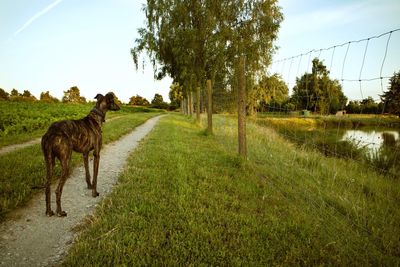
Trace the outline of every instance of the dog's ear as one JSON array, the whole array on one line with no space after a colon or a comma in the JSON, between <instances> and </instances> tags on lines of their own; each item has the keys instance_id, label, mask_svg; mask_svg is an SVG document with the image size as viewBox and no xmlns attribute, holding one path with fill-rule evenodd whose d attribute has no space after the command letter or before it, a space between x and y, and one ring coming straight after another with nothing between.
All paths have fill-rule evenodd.
<instances>
[{"instance_id":1,"label":"dog's ear","mask_svg":"<svg viewBox=\"0 0 400 267\"><path fill-rule=\"evenodd\" d=\"M104 97L102 94L97 94L94 99L98 100L98 101Z\"/></svg>"}]
</instances>

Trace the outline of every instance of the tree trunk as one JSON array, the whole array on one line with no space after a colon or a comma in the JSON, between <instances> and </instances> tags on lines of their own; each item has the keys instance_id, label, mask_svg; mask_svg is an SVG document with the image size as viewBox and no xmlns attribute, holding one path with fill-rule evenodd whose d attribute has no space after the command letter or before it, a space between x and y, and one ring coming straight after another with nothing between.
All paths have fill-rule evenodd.
<instances>
[{"instance_id":1,"label":"tree trunk","mask_svg":"<svg viewBox=\"0 0 400 267\"><path fill-rule=\"evenodd\" d=\"M207 93L208 97L207 106L207 114L208 126L207 130L208 134L212 134L213 133L212 124L212 85L211 80L207 80Z\"/></svg>"},{"instance_id":2,"label":"tree trunk","mask_svg":"<svg viewBox=\"0 0 400 267\"><path fill-rule=\"evenodd\" d=\"M199 123L200 123L200 100L201 96L200 91L200 86L197 86L196 89L196 122Z\"/></svg>"},{"instance_id":3,"label":"tree trunk","mask_svg":"<svg viewBox=\"0 0 400 267\"><path fill-rule=\"evenodd\" d=\"M247 154L246 133L246 90L245 67L245 58L243 55L240 59L238 73L238 135L239 151L239 155L243 157L243 158L247 158Z\"/></svg>"},{"instance_id":4,"label":"tree trunk","mask_svg":"<svg viewBox=\"0 0 400 267\"><path fill-rule=\"evenodd\" d=\"M191 116L192 116L193 112L192 96L192 92L190 90L188 97L188 115Z\"/></svg>"}]
</instances>

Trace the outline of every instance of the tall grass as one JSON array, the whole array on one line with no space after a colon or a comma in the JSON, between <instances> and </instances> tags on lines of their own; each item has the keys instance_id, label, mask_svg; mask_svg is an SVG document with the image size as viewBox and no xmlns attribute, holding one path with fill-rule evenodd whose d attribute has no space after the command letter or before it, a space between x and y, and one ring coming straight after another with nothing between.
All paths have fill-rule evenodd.
<instances>
[{"instance_id":1,"label":"tall grass","mask_svg":"<svg viewBox=\"0 0 400 267\"><path fill-rule=\"evenodd\" d=\"M35 192L41 191L45 181L45 168L44 161L40 145L35 145L6 154L0 155L0 221L3 220L5 215L11 210L26 203ZM122 116L104 124L103 133L103 145L115 140L127 133L137 126L141 124L151 117L159 113L133 113ZM82 163L82 158L80 154L73 153L72 165L75 166ZM59 164L56 160L55 179L60 173ZM45 134L43 130L42 135Z\"/></svg>"},{"instance_id":2,"label":"tall grass","mask_svg":"<svg viewBox=\"0 0 400 267\"><path fill-rule=\"evenodd\" d=\"M94 214L79 228L82 232L73 245L63 265L70 266L204 265L255 265L259 266L282 265L334 265L343 266L400 265L400 212L397 205L400 199L399 181L389 180L355 163L335 158L325 158L319 153L299 148L289 143L273 130L250 123L248 129L249 160L245 161L237 156L237 125L235 119L224 116L214 116L214 135L210 136L191 120L182 116L175 115L161 118L159 124L130 157L128 166L111 195L104 200Z\"/></svg>"}]
</instances>

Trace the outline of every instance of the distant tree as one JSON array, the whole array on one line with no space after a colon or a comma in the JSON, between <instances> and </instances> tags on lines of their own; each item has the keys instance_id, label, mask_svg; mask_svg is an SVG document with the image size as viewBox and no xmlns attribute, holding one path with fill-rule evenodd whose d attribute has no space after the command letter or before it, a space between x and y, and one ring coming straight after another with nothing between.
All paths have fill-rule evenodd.
<instances>
[{"instance_id":1,"label":"distant tree","mask_svg":"<svg viewBox=\"0 0 400 267\"><path fill-rule=\"evenodd\" d=\"M60 101L57 98L50 95L49 91L45 91L47 92L42 92L40 95L40 101L43 102L52 103L56 103Z\"/></svg>"},{"instance_id":2,"label":"distant tree","mask_svg":"<svg viewBox=\"0 0 400 267\"><path fill-rule=\"evenodd\" d=\"M0 88L0 100L9 100L9 93L4 90L5 89Z\"/></svg>"},{"instance_id":3,"label":"distant tree","mask_svg":"<svg viewBox=\"0 0 400 267\"><path fill-rule=\"evenodd\" d=\"M353 114L357 114L361 113L361 105L360 101L354 100L351 101L350 100L346 107L345 110L346 108L347 113Z\"/></svg>"},{"instance_id":4,"label":"distant tree","mask_svg":"<svg viewBox=\"0 0 400 267\"><path fill-rule=\"evenodd\" d=\"M18 90L14 88L14 89L11 90L10 97L9 99L12 101L23 101L22 94L18 92Z\"/></svg>"},{"instance_id":5,"label":"distant tree","mask_svg":"<svg viewBox=\"0 0 400 267\"><path fill-rule=\"evenodd\" d=\"M170 86L169 97L171 102L170 105L172 107L175 109L181 106L181 102L183 99L183 90L182 86L178 83L174 83Z\"/></svg>"},{"instance_id":6,"label":"distant tree","mask_svg":"<svg viewBox=\"0 0 400 267\"><path fill-rule=\"evenodd\" d=\"M70 90L64 91L64 95L62 99L62 102L67 103L86 103L86 101L85 97L80 96L80 91L78 87L74 86L69 89Z\"/></svg>"},{"instance_id":7,"label":"distant tree","mask_svg":"<svg viewBox=\"0 0 400 267\"><path fill-rule=\"evenodd\" d=\"M344 108L347 102L347 99L343 93L341 86L337 80L331 80L329 77L329 72L324 64L316 57L312 62L312 73L306 73L301 77L296 79L296 84L293 89L292 101L297 104L297 108L310 110L324 114L335 113L339 110Z\"/></svg>"},{"instance_id":8,"label":"distant tree","mask_svg":"<svg viewBox=\"0 0 400 267\"><path fill-rule=\"evenodd\" d=\"M254 111L262 109L269 108L281 105L288 100L288 95L289 91L286 84L278 74L274 74L270 76L263 76L257 85L253 87L253 89L248 91L248 106L250 114L254 113Z\"/></svg>"},{"instance_id":9,"label":"distant tree","mask_svg":"<svg viewBox=\"0 0 400 267\"><path fill-rule=\"evenodd\" d=\"M164 101L162 95L156 93L152 101L151 100L151 104L156 105L158 104L162 104Z\"/></svg>"},{"instance_id":10,"label":"distant tree","mask_svg":"<svg viewBox=\"0 0 400 267\"><path fill-rule=\"evenodd\" d=\"M148 106L149 104L148 100L145 98L141 96L137 95L136 96L132 96L130 99L129 103L130 105L143 106Z\"/></svg>"},{"instance_id":11,"label":"distant tree","mask_svg":"<svg viewBox=\"0 0 400 267\"><path fill-rule=\"evenodd\" d=\"M168 109L169 107L168 103L165 103L163 99L162 95L156 93L152 101L151 102L151 107L162 109Z\"/></svg>"},{"instance_id":12,"label":"distant tree","mask_svg":"<svg viewBox=\"0 0 400 267\"><path fill-rule=\"evenodd\" d=\"M389 84L388 91L384 92L384 93L381 97L382 102L384 103L385 109L386 112L397 115L400 117L400 71L396 73L390 78Z\"/></svg>"},{"instance_id":13,"label":"distant tree","mask_svg":"<svg viewBox=\"0 0 400 267\"><path fill-rule=\"evenodd\" d=\"M14 89L11 90L10 97L18 97L22 96L18 91L18 90L14 88Z\"/></svg>"},{"instance_id":14,"label":"distant tree","mask_svg":"<svg viewBox=\"0 0 400 267\"><path fill-rule=\"evenodd\" d=\"M22 94L22 99L26 101L35 101L37 100L35 96L31 94L29 90L24 90L24 92Z\"/></svg>"},{"instance_id":15,"label":"distant tree","mask_svg":"<svg viewBox=\"0 0 400 267\"><path fill-rule=\"evenodd\" d=\"M376 114L381 112L383 110L379 110L379 104L375 102L375 100L370 96L361 101L361 113L370 114Z\"/></svg>"}]
</instances>

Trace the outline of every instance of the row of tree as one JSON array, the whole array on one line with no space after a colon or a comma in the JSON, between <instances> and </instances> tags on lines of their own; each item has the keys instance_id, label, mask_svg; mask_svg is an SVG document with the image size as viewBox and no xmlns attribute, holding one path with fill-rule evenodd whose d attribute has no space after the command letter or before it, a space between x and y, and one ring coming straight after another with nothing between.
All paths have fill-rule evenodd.
<instances>
[{"instance_id":1,"label":"row of tree","mask_svg":"<svg viewBox=\"0 0 400 267\"><path fill-rule=\"evenodd\" d=\"M17 89L12 89L10 93L6 92L4 89L0 88L0 100L13 101L21 101L34 102L39 100L35 96L31 94L29 90L24 90L23 93L19 93ZM80 91L78 87L74 86L69 89L70 90L64 91L63 97L61 101L66 103L87 103L86 98L80 95ZM39 101L43 102L52 103L56 103L61 102L58 98L50 95L49 91L41 92L40 96Z\"/></svg>"},{"instance_id":2,"label":"row of tree","mask_svg":"<svg viewBox=\"0 0 400 267\"><path fill-rule=\"evenodd\" d=\"M22 101L33 102L38 101L50 103L57 103L61 101L59 99L50 95L49 91L41 92L39 100L27 90L24 90L23 93L19 93L18 90L14 89L9 93L4 90L5 89L0 88L0 100L13 101ZM172 110L177 108L177 106L173 104L166 103L163 99L162 95L156 93L154 97L150 103L146 98L137 95L131 97L129 101L129 105L145 106L162 109L167 109ZM69 90L65 91L63 96L61 102L66 103L87 103L86 98L80 95L80 89L76 86L72 86Z\"/></svg>"},{"instance_id":3,"label":"row of tree","mask_svg":"<svg viewBox=\"0 0 400 267\"><path fill-rule=\"evenodd\" d=\"M269 76L263 75L253 87L248 88L247 97L247 110L250 115L259 112L288 112L298 110L309 110L315 113L322 114L334 114L340 110L344 110L348 113L358 114L362 113L367 114L376 114L389 113L398 114L400 106L399 95L400 97L399 80L400 72L394 74L389 83L388 91L381 96L381 101L377 102L370 96L360 101L356 100L348 101L338 80L332 80L329 76L329 72L324 64L316 58L312 62L312 68L311 73L306 73L296 80L296 84L293 89L293 93L289 97L289 90L287 85L277 73ZM213 93L214 105L214 110L223 112L235 110L235 103L229 93L229 90L221 94L221 90ZM182 87L177 82L171 86L169 96L172 104L179 106L182 98Z\"/></svg>"}]
</instances>

